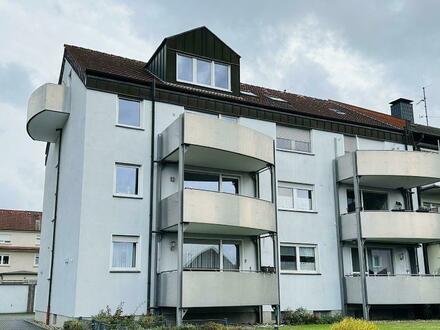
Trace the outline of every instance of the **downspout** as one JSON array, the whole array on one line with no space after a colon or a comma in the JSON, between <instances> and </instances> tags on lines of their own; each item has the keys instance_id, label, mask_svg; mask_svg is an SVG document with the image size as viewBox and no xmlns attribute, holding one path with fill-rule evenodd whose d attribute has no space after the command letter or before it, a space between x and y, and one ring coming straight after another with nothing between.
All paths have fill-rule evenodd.
<instances>
[{"instance_id":1,"label":"downspout","mask_svg":"<svg viewBox=\"0 0 440 330\"><path fill-rule=\"evenodd\" d=\"M154 198L153 194L154 190L154 177L155 155L155 104L156 82L157 81L153 80L152 87L152 104L151 139L151 143L150 150L151 148L150 177L150 186L149 225L149 231L148 254L148 267L147 290L147 309L149 313L151 310L151 275L152 255L153 221L153 210Z\"/></svg>"},{"instance_id":2,"label":"downspout","mask_svg":"<svg viewBox=\"0 0 440 330\"><path fill-rule=\"evenodd\" d=\"M58 201L59 185L60 163L61 152L62 138L62 129L57 129L59 132L59 141L57 165L56 188L55 192L54 213L54 217L52 221L53 225L52 238L51 254L49 282L48 297L46 316L46 325L49 325L50 321L51 305L51 299L53 270L54 264L55 243L56 233L56 223L57 217Z\"/></svg>"}]
</instances>

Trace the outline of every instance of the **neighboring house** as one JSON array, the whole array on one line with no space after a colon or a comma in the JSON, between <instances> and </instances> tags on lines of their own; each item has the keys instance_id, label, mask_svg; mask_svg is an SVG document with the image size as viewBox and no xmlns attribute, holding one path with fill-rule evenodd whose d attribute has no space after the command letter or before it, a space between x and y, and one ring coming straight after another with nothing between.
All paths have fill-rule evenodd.
<instances>
[{"instance_id":1,"label":"neighboring house","mask_svg":"<svg viewBox=\"0 0 440 330\"><path fill-rule=\"evenodd\" d=\"M375 317L387 317L411 311L415 316L426 305L440 306L440 277L435 276L439 266L440 214L422 209L425 188L440 180L440 156L437 151L440 129L414 124L411 100L401 99L392 102L392 116L331 100L323 100L241 83L240 78L240 56L204 26L165 39L147 62L128 59L66 44L58 84L46 84L37 89L29 99L27 131L33 139L47 142L40 268L35 307L36 318L56 325L74 317L89 317L108 305L113 309L123 301L126 314L155 310L178 322L205 319L228 319L232 322L252 322L276 319L280 311L302 307L319 314L339 312Z\"/></svg>"},{"instance_id":2,"label":"neighboring house","mask_svg":"<svg viewBox=\"0 0 440 330\"><path fill-rule=\"evenodd\" d=\"M15 281L36 281L39 259L40 233L40 229L42 214L41 212L12 210L0 210L0 282Z\"/></svg>"}]
</instances>

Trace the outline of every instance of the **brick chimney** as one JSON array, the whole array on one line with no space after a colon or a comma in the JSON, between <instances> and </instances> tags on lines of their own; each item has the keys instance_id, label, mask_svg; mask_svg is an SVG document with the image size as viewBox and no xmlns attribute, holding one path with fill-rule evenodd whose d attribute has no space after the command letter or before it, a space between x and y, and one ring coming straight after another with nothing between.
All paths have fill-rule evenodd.
<instances>
[{"instance_id":1,"label":"brick chimney","mask_svg":"<svg viewBox=\"0 0 440 330\"><path fill-rule=\"evenodd\" d=\"M412 123L414 123L414 117L412 100L407 99L403 98L400 98L390 102L391 108L391 113L394 117L410 121Z\"/></svg>"}]
</instances>

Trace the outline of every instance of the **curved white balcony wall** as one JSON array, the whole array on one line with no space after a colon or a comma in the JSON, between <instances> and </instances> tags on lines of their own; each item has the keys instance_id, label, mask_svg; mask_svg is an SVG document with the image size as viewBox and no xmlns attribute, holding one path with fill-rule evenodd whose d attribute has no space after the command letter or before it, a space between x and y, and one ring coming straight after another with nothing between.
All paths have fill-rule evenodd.
<instances>
[{"instance_id":1,"label":"curved white balcony wall","mask_svg":"<svg viewBox=\"0 0 440 330\"><path fill-rule=\"evenodd\" d=\"M185 113L174 122L162 133L161 158L166 158L170 160L177 160L177 150L182 135L181 130L183 129L183 141L188 147L185 157L185 164L233 170L251 171L255 171L265 167L269 164L274 164L273 139L268 136L250 128L241 125L210 117L189 113Z\"/></svg>"},{"instance_id":2,"label":"curved white balcony wall","mask_svg":"<svg viewBox=\"0 0 440 330\"><path fill-rule=\"evenodd\" d=\"M373 305L433 304L440 304L440 276L414 276L398 275L396 276L367 276L367 289L368 303ZM362 304L361 295L360 277L345 277L347 293L347 303L352 304Z\"/></svg>"},{"instance_id":3,"label":"curved white balcony wall","mask_svg":"<svg viewBox=\"0 0 440 330\"><path fill-rule=\"evenodd\" d=\"M35 140L49 142L55 142L58 136L57 129L62 129L69 115L65 108L65 87L57 84L47 83L36 89L31 95L28 102L27 123L27 131L30 137Z\"/></svg>"},{"instance_id":4,"label":"curved white balcony wall","mask_svg":"<svg viewBox=\"0 0 440 330\"><path fill-rule=\"evenodd\" d=\"M273 203L255 198L231 194L191 189L184 189L184 217L183 221L188 224L184 232L194 233L247 235L256 235L268 232L276 232L275 207ZM171 231L175 231L178 219L178 193L176 193L161 201L161 229L165 229Z\"/></svg>"},{"instance_id":5,"label":"curved white balcony wall","mask_svg":"<svg viewBox=\"0 0 440 330\"><path fill-rule=\"evenodd\" d=\"M367 211L361 213L361 225L363 238L375 241L404 242L430 242L440 240L440 214L436 213L408 212L395 212ZM355 213L349 213L341 216L342 236L342 240L355 240L357 236L356 216Z\"/></svg>"},{"instance_id":6,"label":"curved white balcony wall","mask_svg":"<svg viewBox=\"0 0 440 330\"><path fill-rule=\"evenodd\" d=\"M425 152L401 151L369 151L356 151L358 175L361 176L360 181L361 185L396 189L397 188L410 188L424 185L440 181L440 154ZM349 153L337 159L338 177L338 181L351 184L353 175L353 161L354 153Z\"/></svg>"}]
</instances>

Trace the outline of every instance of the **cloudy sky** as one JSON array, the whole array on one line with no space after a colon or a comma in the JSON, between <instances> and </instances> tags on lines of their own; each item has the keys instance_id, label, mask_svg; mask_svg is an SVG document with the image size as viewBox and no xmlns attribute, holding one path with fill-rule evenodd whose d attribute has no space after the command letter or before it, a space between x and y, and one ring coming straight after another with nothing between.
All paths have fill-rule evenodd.
<instances>
[{"instance_id":1,"label":"cloudy sky","mask_svg":"<svg viewBox=\"0 0 440 330\"><path fill-rule=\"evenodd\" d=\"M422 85L427 87L430 123L440 127L440 94L436 92L440 86L440 3L436 1L262 1L258 0L246 1L109 1L34 1L0 0L0 116L0 148L1 152L0 191L0 208L41 210L44 178L44 143L32 141L25 132L27 98L34 89L45 82L56 82L59 73L64 43L72 44L146 61L164 37L203 25L208 27L242 56L241 67L241 81L325 99L334 99L389 113L388 102L400 96L420 101ZM424 123L423 104L415 105L416 122Z\"/></svg>"}]
</instances>

